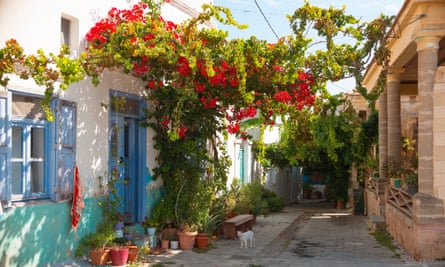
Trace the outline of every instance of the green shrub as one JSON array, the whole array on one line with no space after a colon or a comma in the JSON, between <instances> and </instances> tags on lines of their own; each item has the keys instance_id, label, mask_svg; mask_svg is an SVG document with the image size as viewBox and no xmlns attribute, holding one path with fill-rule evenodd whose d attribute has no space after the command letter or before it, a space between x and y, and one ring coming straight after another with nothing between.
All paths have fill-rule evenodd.
<instances>
[{"instance_id":1,"label":"green shrub","mask_svg":"<svg viewBox=\"0 0 445 267\"><path fill-rule=\"evenodd\" d=\"M284 201L281 197L275 196L276 197L271 197L266 199L267 203L268 203L268 207L270 212L279 212L283 210L285 206Z\"/></svg>"},{"instance_id":2,"label":"green shrub","mask_svg":"<svg viewBox=\"0 0 445 267\"><path fill-rule=\"evenodd\" d=\"M281 197L277 196L276 193L270 190L263 188L262 198L266 201L268 206L268 210L271 212L278 212L283 210L285 206L284 201Z\"/></svg>"}]
</instances>

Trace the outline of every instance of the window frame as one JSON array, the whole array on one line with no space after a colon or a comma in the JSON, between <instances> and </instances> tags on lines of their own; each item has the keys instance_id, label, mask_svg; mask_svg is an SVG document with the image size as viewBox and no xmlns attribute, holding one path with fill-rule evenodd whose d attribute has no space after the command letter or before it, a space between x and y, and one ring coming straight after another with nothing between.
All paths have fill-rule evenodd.
<instances>
[{"instance_id":1,"label":"window frame","mask_svg":"<svg viewBox=\"0 0 445 267\"><path fill-rule=\"evenodd\" d=\"M66 13L62 13L60 17L60 45L66 45L70 48L71 52L71 57L76 57L78 53L80 48L79 43L80 45L79 32L79 21L77 18ZM65 33L68 35L68 40L65 40L65 34L63 31L64 30L62 26L63 22L63 20L65 20L70 23L69 24L69 33Z\"/></svg>"},{"instance_id":2,"label":"window frame","mask_svg":"<svg viewBox=\"0 0 445 267\"><path fill-rule=\"evenodd\" d=\"M64 201L72 199L72 193L74 177L73 172L76 160L77 116L77 104L74 102L60 99L55 97L51 101L51 106L55 119L52 123L43 118L27 118L27 115L13 115L13 96L16 95L41 99L42 95L37 95L20 91L9 90L6 94L0 96L0 200L7 203L6 208L13 206L19 207L25 205L30 200L39 200ZM45 192L41 194L31 194L29 191L24 194L12 195L12 127L17 125L29 127L29 132L34 127L42 127L44 130L44 160L44 167L43 187ZM22 170L22 180L31 181L28 175ZM70 144L67 146L67 139ZM28 153L31 152L29 146Z\"/></svg>"},{"instance_id":3,"label":"window frame","mask_svg":"<svg viewBox=\"0 0 445 267\"><path fill-rule=\"evenodd\" d=\"M18 201L24 201L32 199L48 199L49 195L48 193L50 189L49 186L48 164L49 148L48 146L49 142L48 136L49 128L49 122L40 120L36 120L24 119L20 117L15 117L13 116L11 120L11 131L14 126L22 126L22 161L23 163L21 172L22 192L18 194L14 194L12 190L12 175L11 178L11 199L13 202ZM32 139L31 132L31 128L41 128L44 130L43 137L43 160L42 158L43 166L43 192L39 193L30 192L32 182L31 173L31 162L38 162L38 160L34 159L31 154ZM15 162L20 162L11 155L11 175L13 170L12 165Z\"/></svg>"}]
</instances>

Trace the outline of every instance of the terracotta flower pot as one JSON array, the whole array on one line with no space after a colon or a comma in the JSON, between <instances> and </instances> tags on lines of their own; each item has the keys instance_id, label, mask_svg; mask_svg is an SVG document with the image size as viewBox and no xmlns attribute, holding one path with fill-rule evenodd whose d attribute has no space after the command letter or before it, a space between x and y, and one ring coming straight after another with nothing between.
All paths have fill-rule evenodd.
<instances>
[{"instance_id":1,"label":"terracotta flower pot","mask_svg":"<svg viewBox=\"0 0 445 267\"><path fill-rule=\"evenodd\" d=\"M207 247L210 241L210 236L209 238L208 234L198 234L196 237L196 244L198 248L203 249Z\"/></svg>"},{"instance_id":2,"label":"terracotta flower pot","mask_svg":"<svg viewBox=\"0 0 445 267\"><path fill-rule=\"evenodd\" d=\"M91 262L92 265L95 266L99 266L106 265L109 260L110 252L110 250L105 248L106 249L94 249L90 250L89 255Z\"/></svg>"},{"instance_id":3,"label":"terracotta flower pot","mask_svg":"<svg viewBox=\"0 0 445 267\"><path fill-rule=\"evenodd\" d=\"M178 231L177 235L178 235L179 240L180 248L184 250L189 250L193 249L195 243L195 239L197 234L197 232L186 232Z\"/></svg>"},{"instance_id":4,"label":"terracotta flower pot","mask_svg":"<svg viewBox=\"0 0 445 267\"><path fill-rule=\"evenodd\" d=\"M164 249L168 249L169 247L169 240L161 240L161 248Z\"/></svg>"},{"instance_id":5,"label":"terracotta flower pot","mask_svg":"<svg viewBox=\"0 0 445 267\"><path fill-rule=\"evenodd\" d=\"M306 199L310 199L311 197L311 192L312 194L311 190L304 190L303 193L303 198Z\"/></svg>"},{"instance_id":6,"label":"terracotta flower pot","mask_svg":"<svg viewBox=\"0 0 445 267\"><path fill-rule=\"evenodd\" d=\"M111 261L113 266L121 266L126 265L126 264L128 260L129 251L128 247L115 247L111 249Z\"/></svg>"},{"instance_id":7,"label":"terracotta flower pot","mask_svg":"<svg viewBox=\"0 0 445 267\"><path fill-rule=\"evenodd\" d=\"M336 204L337 202L337 209L345 209L345 202L342 200L337 200Z\"/></svg>"},{"instance_id":8,"label":"terracotta flower pot","mask_svg":"<svg viewBox=\"0 0 445 267\"><path fill-rule=\"evenodd\" d=\"M139 247L136 245L129 245L128 247L129 251L128 256L128 261L131 262L136 261L137 259L138 254L139 250Z\"/></svg>"}]
</instances>

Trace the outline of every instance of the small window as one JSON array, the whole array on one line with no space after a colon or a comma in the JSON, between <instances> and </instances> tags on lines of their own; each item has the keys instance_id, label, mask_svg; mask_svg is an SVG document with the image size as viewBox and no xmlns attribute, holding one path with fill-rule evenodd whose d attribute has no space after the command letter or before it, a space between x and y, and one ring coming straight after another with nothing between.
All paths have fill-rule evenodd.
<instances>
[{"instance_id":1,"label":"small window","mask_svg":"<svg viewBox=\"0 0 445 267\"><path fill-rule=\"evenodd\" d=\"M20 200L39 197L47 197L47 182L45 181L46 167L46 156L48 152L46 149L46 135L48 134L49 124L46 120L45 114L41 107L42 98L17 94L12 94L12 115L11 128L12 132L11 155L11 190L12 200Z\"/></svg>"},{"instance_id":2,"label":"small window","mask_svg":"<svg viewBox=\"0 0 445 267\"><path fill-rule=\"evenodd\" d=\"M71 21L65 18L61 18L61 44L64 44L70 47L71 47Z\"/></svg>"},{"instance_id":3,"label":"small window","mask_svg":"<svg viewBox=\"0 0 445 267\"><path fill-rule=\"evenodd\" d=\"M48 124L44 121L30 121L26 120L12 120L12 156L11 160L12 168L12 179L11 183L12 199L17 200L40 197L47 197L47 184L44 178L46 171L45 161L47 152L45 148L45 136L48 131Z\"/></svg>"}]
</instances>

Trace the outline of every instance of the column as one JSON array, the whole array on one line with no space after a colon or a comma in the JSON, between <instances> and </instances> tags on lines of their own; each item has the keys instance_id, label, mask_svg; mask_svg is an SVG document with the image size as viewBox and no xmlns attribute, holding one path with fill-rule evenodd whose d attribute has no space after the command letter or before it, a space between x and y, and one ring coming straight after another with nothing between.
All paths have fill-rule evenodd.
<instances>
[{"instance_id":1,"label":"column","mask_svg":"<svg viewBox=\"0 0 445 267\"><path fill-rule=\"evenodd\" d=\"M418 169L419 183L419 192L427 194L433 194L433 107L433 94L434 78L437 68L438 61L439 37L417 37L416 39L418 56L418 90L419 106L418 119L419 123L418 136L418 161L419 165Z\"/></svg>"},{"instance_id":2,"label":"column","mask_svg":"<svg viewBox=\"0 0 445 267\"><path fill-rule=\"evenodd\" d=\"M386 87L379 97L378 101L379 111L378 115L379 123L378 121L379 133L379 177L382 179L388 179L387 175L382 171L383 167L388 161L388 144L387 121L387 91Z\"/></svg>"},{"instance_id":3,"label":"column","mask_svg":"<svg viewBox=\"0 0 445 267\"><path fill-rule=\"evenodd\" d=\"M401 120L400 89L400 75L404 72L404 68L394 68L392 67L388 69L387 78L387 122L388 144L388 160L392 160L396 163L400 163L401 155L402 142L401 141Z\"/></svg>"},{"instance_id":4,"label":"column","mask_svg":"<svg viewBox=\"0 0 445 267\"><path fill-rule=\"evenodd\" d=\"M434 172L433 181L433 195L438 198L445 199L445 179L442 178L445 177L445 66L438 66L438 68L435 77L435 81L433 97L434 108L433 121L433 140L433 153L434 157L433 164L433 174Z\"/></svg>"}]
</instances>

